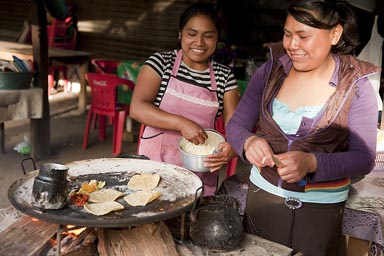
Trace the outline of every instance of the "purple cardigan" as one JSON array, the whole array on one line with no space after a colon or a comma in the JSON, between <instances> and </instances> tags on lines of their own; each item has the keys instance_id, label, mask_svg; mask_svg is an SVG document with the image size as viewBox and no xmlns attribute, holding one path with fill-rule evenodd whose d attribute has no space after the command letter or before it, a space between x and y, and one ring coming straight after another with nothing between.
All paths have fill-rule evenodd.
<instances>
[{"instance_id":1,"label":"purple cardigan","mask_svg":"<svg viewBox=\"0 0 384 256\"><path fill-rule=\"evenodd\" d=\"M313 182L323 181L358 176L368 174L372 169L371 161L367 164L366 159L374 159L376 152L378 109L374 91L367 77L360 78L355 84L358 88L358 97L354 98L349 114L348 128L350 129L349 144L349 151L345 152L329 153L314 153L317 159L317 168L315 173L310 180ZM272 62L268 61L258 69L253 76L232 117L229 121L226 128L228 141L241 157L243 161L248 162L245 158L243 146L247 138L253 135L252 131L257 123L261 106L259 102L261 101L265 83L265 74L270 70ZM292 66L289 56L285 55L279 59L284 68L287 74ZM335 70L330 82L331 86L337 86L338 80L337 76L340 64L340 60L336 57L336 65ZM298 136L306 135L309 132L301 129Z\"/></svg>"}]
</instances>

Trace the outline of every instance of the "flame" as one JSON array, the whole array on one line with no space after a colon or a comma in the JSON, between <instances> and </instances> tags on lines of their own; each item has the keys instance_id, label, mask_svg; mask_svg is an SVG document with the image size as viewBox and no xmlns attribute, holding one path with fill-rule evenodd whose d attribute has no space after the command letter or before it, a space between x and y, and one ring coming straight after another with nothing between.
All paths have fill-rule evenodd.
<instances>
[{"instance_id":1,"label":"flame","mask_svg":"<svg viewBox=\"0 0 384 256\"><path fill-rule=\"evenodd\" d=\"M57 243L57 240L54 238L50 238L52 239L49 239L48 243L50 244L51 248L56 247Z\"/></svg>"},{"instance_id":2,"label":"flame","mask_svg":"<svg viewBox=\"0 0 384 256\"><path fill-rule=\"evenodd\" d=\"M72 235L76 237L80 235L86 228L86 227L79 228L75 228L77 227L72 225L67 225L67 231L65 232L63 232L63 234L70 235Z\"/></svg>"}]
</instances>

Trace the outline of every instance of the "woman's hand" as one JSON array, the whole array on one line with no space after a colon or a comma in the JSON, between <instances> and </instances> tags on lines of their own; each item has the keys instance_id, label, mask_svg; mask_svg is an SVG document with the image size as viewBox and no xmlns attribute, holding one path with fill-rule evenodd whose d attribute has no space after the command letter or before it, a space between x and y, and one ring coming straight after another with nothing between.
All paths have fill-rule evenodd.
<instances>
[{"instance_id":1,"label":"woman's hand","mask_svg":"<svg viewBox=\"0 0 384 256\"><path fill-rule=\"evenodd\" d=\"M214 154L208 155L206 159L205 160L205 167L210 168L210 172L214 172L220 170L222 166L226 164L236 156L236 152L235 151L228 142L223 142L218 145L218 149L220 149L220 152Z\"/></svg>"},{"instance_id":2,"label":"woman's hand","mask_svg":"<svg viewBox=\"0 0 384 256\"><path fill-rule=\"evenodd\" d=\"M207 133L199 125L188 119L184 118L183 117L181 121L180 119L180 131L181 135L187 139L187 140L196 145L203 144L208 137Z\"/></svg>"},{"instance_id":3,"label":"woman's hand","mask_svg":"<svg viewBox=\"0 0 384 256\"><path fill-rule=\"evenodd\" d=\"M245 156L248 161L252 164L256 166L261 170L262 167L267 166L273 167L274 166L274 162L272 161L272 157L273 153L271 148L269 144L265 139L255 136L250 136L246 141L244 145Z\"/></svg>"},{"instance_id":4,"label":"woman's hand","mask_svg":"<svg viewBox=\"0 0 384 256\"><path fill-rule=\"evenodd\" d=\"M281 178L288 183L292 183L297 182L304 178L308 173L316 172L317 164L316 158L313 154L297 151L291 151L284 153L275 156L284 164L284 167L277 168L277 171Z\"/></svg>"}]
</instances>

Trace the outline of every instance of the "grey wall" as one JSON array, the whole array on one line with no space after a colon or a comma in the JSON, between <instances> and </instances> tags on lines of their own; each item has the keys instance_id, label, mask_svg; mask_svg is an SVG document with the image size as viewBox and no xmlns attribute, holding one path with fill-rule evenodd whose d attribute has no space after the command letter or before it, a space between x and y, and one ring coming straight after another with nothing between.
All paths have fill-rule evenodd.
<instances>
[{"instance_id":1,"label":"grey wall","mask_svg":"<svg viewBox=\"0 0 384 256\"><path fill-rule=\"evenodd\" d=\"M179 15L192 0L143 0L139 1L119 0L67 0L68 3L75 3L78 10L78 27L79 31L77 49L93 52L95 57L115 59L125 59L144 60L155 51L171 49L178 47L177 30ZM241 57L245 58L250 55L264 57L262 43L280 40L282 33L282 27L285 17L284 10L289 0L239 0L235 1L227 0L211 0L221 9L225 19L223 24L222 41L229 45L233 44L237 46ZM0 0L0 5L4 7L0 9L0 38L11 40L16 37L22 26L24 20L30 20L32 0Z\"/></svg>"}]
</instances>

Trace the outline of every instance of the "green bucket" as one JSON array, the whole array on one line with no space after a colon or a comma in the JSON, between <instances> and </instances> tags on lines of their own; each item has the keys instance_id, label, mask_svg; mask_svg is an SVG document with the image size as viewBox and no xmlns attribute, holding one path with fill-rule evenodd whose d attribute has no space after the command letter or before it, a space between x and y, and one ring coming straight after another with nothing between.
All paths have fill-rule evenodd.
<instances>
[{"instance_id":1,"label":"green bucket","mask_svg":"<svg viewBox=\"0 0 384 256\"><path fill-rule=\"evenodd\" d=\"M0 72L0 89L7 90L12 90L27 89L31 88L32 79L33 77L33 73L31 72Z\"/></svg>"}]
</instances>

